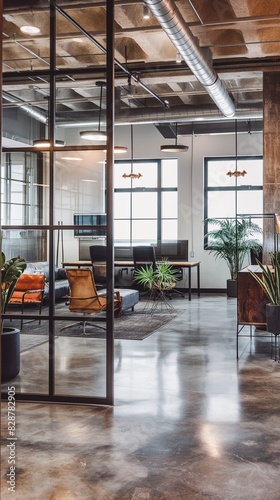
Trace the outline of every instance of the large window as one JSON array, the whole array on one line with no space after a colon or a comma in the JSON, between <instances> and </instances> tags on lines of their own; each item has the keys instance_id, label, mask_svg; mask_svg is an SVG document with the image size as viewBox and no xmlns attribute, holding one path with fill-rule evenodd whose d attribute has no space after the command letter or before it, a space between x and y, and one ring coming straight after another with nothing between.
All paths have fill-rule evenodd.
<instances>
[{"instance_id":1,"label":"large window","mask_svg":"<svg viewBox=\"0 0 280 500\"><path fill-rule=\"evenodd\" d=\"M1 221L2 225L17 225L36 224L40 223L41 208L39 197L39 187L41 180L42 171L38 167L37 156L30 153L20 153L3 153L1 169Z\"/></svg>"},{"instance_id":2,"label":"large window","mask_svg":"<svg viewBox=\"0 0 280 500\"><path fill-rule=\"evenodd\" d=\"M162 160L135 160L132 166L131 161L116 161L114 169L114 239L117 244L135 244L158 243L156 241L177 240L178 232L178 186L177 159L164 159ZM135 178L130 177L130 173L142 174Z\"/></svg>"},{"instance_id":3,"label":"large window","mask_svg":"<svg viewBox=\"0 0 280 500\"><path fill-rule=\"evenodd\" d=\"M235 157L205 158L204 163L204 218L229 218L234 217L238 214L262 214L263 210L263 161L261 156L249 157L241 156L237 158L237 163ZM237 170L241 172L245 171L244 175L236 177L235 175L227 175L228 172L233 172ZM261 227L263 222L262 218L254 217L254 222ZM205 233L211 228L205 227Z\"/></svg>"}]
</instances>

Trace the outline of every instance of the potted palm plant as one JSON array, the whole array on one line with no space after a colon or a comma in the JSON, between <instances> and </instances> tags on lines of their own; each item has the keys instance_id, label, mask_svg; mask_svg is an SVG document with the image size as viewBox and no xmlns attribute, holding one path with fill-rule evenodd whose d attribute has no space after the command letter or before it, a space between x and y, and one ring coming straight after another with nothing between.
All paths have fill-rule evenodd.
<instances>
[{"instance_id":1,"label":"potted palm plant","mask_svg":"<svg viewBox=\"0 0 280 500\"><path fill-rule=\"evenodd\" d=\"M233 297L237 297L237 279L238 273L242 268L246 255L247 257L252 249L257 256L262 251L262 245L256 237L256 234L262 233L262 229L256 224L249 219L244 219L228 218L224 219L214 218L208 218L203 222L216 226L207 233L208 243L207 250L214 254L215 258L221 258L225 260L230 272L230 278L227 282L227 295Z\"/></svg>"},{"instance_id":2,"label":"potted palm plant","mask_svg":"<svg viewBox=\"0 0 280 500\"><path fill-rule=\"evenodd\" d=\"M20 330L10 327L3 327L3 314L5 314L10 298L12 295L19 277L27 265L24 258L18 257L13 258L6 261L5 255L2 251L1 256L1 320L2 331L1 340L1 381L4 382L8 381L14 378L18 375L20 368Z\"/></svg>"},{"instance_id":3,"label":"potted palm plant","mask_svg":"<svg viewBox=\"0 0 280 500\"><path fill-rule=\"evenodd\" d=\"M276 251L272 256L272 266L268 266L264 265L258 261L258 264L262 272L261 276L257 275L256 272L250 271L251 274L258 283L263 290L269 301L266 305L266 313L267 331L274 334L276 336L280 334L280 264L279 255Z\"/></svg>"}]
</instances>

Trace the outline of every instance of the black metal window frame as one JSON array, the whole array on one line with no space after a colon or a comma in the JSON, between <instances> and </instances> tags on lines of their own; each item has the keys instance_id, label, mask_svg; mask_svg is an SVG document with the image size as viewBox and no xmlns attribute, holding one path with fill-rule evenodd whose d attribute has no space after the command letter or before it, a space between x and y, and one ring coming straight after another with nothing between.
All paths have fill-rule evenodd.
<instances>
[{"instance_id":1,"label":"black metal window frame","mask_svg":"<svg viewBox=\"0 0 280 500\"><path fill-rule=\"evenodd\" d=\"M133 166L137 166L137 164L149 163L153 163L157 165L157 187L139 187L131 185L126 188L114 188L114 193L131 193L152 192L157 193L157 241L162 241L162 199L161 194L164 192L178 192L178 187L162 187L162 159L138 159L133 161ZM147 218L135 219L132 216L132 205L131 203L130 214L130 219L119 219L115 218L115 220L130 220L130 243L132 244L133 240L131 235L132 231L131 226L133 220L152 220ZM114 164L119 164L126 165L131 167L131 160L117 160ZM175 219L178 220L178 217Z\"/></svg>"},{"instance_id":2,"label":"black metal window frame","mask_svg":"<svg viewBox=\"0 0 280 500\"><path fill-rule=\"evenodd\" d=\"M20 150L17 152L2 152L2 161L1 190L2 194L1 205L2 211L5 207L5 221L2 220L2 224L14 224L11 219L11 207L16 205L23 208L23 218L21 221L22 224L40 224L42 220L42 216L41 189L39 185L42 181L42 173L41 162L39 159L34 163L31 152L21 152ZM20 180L13 177L13 156L14 154L18 162L18 155L22 155L22 159L24 170L24 178ZM20 202L15 202L12 198L12 183L16 183L20 187L21 185L22 201ZM36 191L33 184L34 178L38 184ZM36 221L34 218L34 214L36 214ZM38 158L41 155L37 153ZM31 213L33 218L31 221Z\"/></svg>"},{"instance_id":3,"label":"black metal window frame","mask_svg":"<svg viewBox=\"0 0 280 500\"><path fill-rule=\"evenodd\" d=\"M262 160L264 156L260 155L249 156L248 155L238 156L208 157L204 157L204 220L208 218L208 192L234 192L236 193L242 191L263 191L263 185L244 185L238 186L236 182L234 186L221 186L208 187L208 176L209 164L211 161L220 162L225 162L233 161L237 163L239 161ZM208 234L208 225L206 222L204 225L204 249L208 251L211 247L208 243L207 232ZM221 216L221 219L225 218Z\"/></svg>"},{"instance_id":4,"label":"black metal window frame","mask_svg":"<svg viewBox=\"0 0 280 500\"><path fill-rule=\"evenodd\" d=\"M49 278L49 315L41 315L42 320L48 320L49 324L48 362L48 392L44 393L30 392L17 392L17 401L34 401L58 403L110 405L114 405L114 307L113 294L114 282L109 275L113 275L114 262L113 239L113 199L114 133L114 70L115 66L114 51L114 2L106 0L106 72L107 80L106 122L107 144L107 174L106 189L107 235L107 286L108 295L106 323L106 367L105 396L90 396L73 394L62 394L56 392L55 348L55 322L57 318L55 311L54 285L55 249L55 232L61 230L61 226L54 223L55 162L55 154L62 149L55 146L56 88L56 76L64 76L65 70L56 70L56 12L59 8L54 1L50 3L49 8L50 56L50 65L48 70L40 72L40 75L50 79L49 117L48 124L48 133L50 141L49 151L49 186L48 213L49 221L47 225L29 225L15 226L3 225L2 229L23 229L47 230L49 234L48 248L49 254L49 269L51 270ZM3 152L35 152L32 146L17 148L2 148ZM79 145L78 149L82 151L94 151L101 150L105 146L89 146ZM64 151L76 151L78 146L65 146ZM2 400L7 400L8 395L5 388L1 394ZM65 226L64 230L73 230L74 226ZM20 319L20 314L13 314L14 319ZM26 72L28 76L35 74L31 70ZM33 315L26 315L27 319L33 319ZM83 320L83 316L76 316L77 320ZM69 320L70 316L65 315L64 319ZM85 69L81 69L80 73L84 74ZM39 149L36 154L41 154Z\"/></svg>"}]
</instances>

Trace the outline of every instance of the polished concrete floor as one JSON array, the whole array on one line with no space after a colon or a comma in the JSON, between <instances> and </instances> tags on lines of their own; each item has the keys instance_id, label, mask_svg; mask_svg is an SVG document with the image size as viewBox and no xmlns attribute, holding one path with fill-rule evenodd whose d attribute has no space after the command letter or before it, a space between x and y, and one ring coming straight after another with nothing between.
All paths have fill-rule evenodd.
<instances>
[{"instance_id":1,"label":"polished concrete floor","mask_svg":"<svg viewBox=\"0 0 280 500\"><path fill-rule=\"evenodd\" d=\"M177 297L172 304L184 312L143 341L116 341L115 373L115 407L98 407L25 403L16 402L15 457L8 438L8 403L2 400L1 411L2 462L1 475L1 499L39 500L170 500L235 500L280 500L280 364L271 357L269 337L263 338L264 332L256 332L252 340L247 337L239 340L241 358L236 360L235 340L236 324L236 300L214 295L202 295L200 299L194 296L191 301ZM45 344L41 344L22 354L22 363L26 374L21 384L12 383L20 392L32 388L32 379L27 384L29 367L44 393L46 384L44 367ZM66 339L60 345L60 369L63 376L71 367L70 359L74 352L82 367L85 354L92 350L88 340L78 338L73 345ZM9 492L9 458L16 461L15 492ZM84 392L85 372L83 368L81 380L77 369L75 389ZM34 359L41 363L42 370L37 368L36 377L28 360L31 352Z\"/></svg>"}]
</instances>

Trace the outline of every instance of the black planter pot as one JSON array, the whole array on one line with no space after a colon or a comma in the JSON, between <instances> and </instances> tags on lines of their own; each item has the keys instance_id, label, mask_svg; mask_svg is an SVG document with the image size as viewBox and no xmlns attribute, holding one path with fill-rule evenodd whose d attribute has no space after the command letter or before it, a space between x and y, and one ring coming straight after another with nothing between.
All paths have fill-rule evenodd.
<instances>
[{"instance_id":1,"label":"black planter pot","mask_svg":"<svg viewBox=\"0 0 280 500\"><path fill-rule=\"evenodd\" d=\"M227 296L230 297L237 297L237 280L228 279L227 282Z\"/></svg>"},{"instance_id":2,"label":"black planter pot","mask_svg":"<svg viewBox=\"0 0 280 500\"><path fill-rule=\"evenodd\" d=\"M11 380L15 378L18 374L20 370L20 330L10 327L4 327L1 338L1 382L6 382Z\"/></svg>"},{"instance_id":3,"label":"black planter pot","mask_svg":"<svg viewBox=\"0 0 280 500\"><path fill-rule=\"evenodd\" d=\"M266 313L267 331L277 336L278 335L280 334L280 305L266 304Z\"/></svg>"},{"instance_id":4,"label":"black planter pot","mask_svg":"<svg viewBox=\"0 0 280 500\"><path fill-rule=\"evenodd\" d=\"M274 357L275 361L279 360L279 342L278 342L280 331L280 305L276 305L268 303L267 305L266 303L266 313L267 331L275 336L274 347Z\"/></svg>"}]
</instances>

